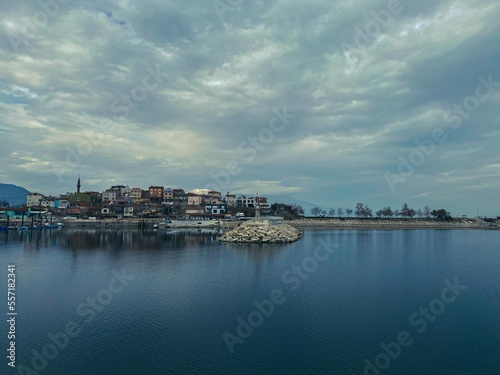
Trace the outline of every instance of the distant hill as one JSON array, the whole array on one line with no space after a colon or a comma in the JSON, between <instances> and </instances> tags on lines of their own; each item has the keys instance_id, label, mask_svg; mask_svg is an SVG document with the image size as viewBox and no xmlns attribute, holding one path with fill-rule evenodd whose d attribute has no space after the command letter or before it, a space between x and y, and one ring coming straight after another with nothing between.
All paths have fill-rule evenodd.
<instances>
[{"instance_id":1,"label":"distant hill","mask_svg":"<svg viewBox=\"0 0 500 375\"><path fill-rule=\"evenodd\" d=\"M26 203L26 195L30 193L29 191L22 187L10 184L6 184L0 183L0 201L7 201L11 207L14 206L24 204Z\"/></svg>"}]
</instances>

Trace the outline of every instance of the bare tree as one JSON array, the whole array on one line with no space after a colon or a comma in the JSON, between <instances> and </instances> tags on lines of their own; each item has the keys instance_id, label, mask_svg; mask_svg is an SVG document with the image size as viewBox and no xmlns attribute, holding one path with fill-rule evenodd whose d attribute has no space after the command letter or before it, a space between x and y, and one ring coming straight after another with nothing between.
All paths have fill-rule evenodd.
<instances>
[{"instance_id":1,"label":"bare tree","mask_svg":"<svg viewBox=\"0 0 500 375\"><path fill-rule=\"evenodd\" d=\"M342 217L343 213L344 213L342 208L338 208L337 213L339 217Z\"/></svg>"},{"instance_id":2,"label":"bare tree","mask_svg":"<svg viewBox=\"0 0 500 375\"><path fill-rule=\"evenodd\" d=\"M329 210L328 214L330 217L334 217L336 212L337 211L333 208Z\"/></svg>"},{"instance_id":3,"label":"bare tree","mask_svg":"<svg viewBox=\"0 0 500 375\"><path fill-rule=\"evenodd\" d=\"M349 219L350 215L351 214L353 213L353 210L350 209L346 209L346 211L345 211Z\"/></svg>"},{"instance_id":4,"label":"bare tree","mask_svg":"<svg viewBox=\"0 0 500 375\"><path fill-rule=\"evenodd\" d=\"M430 207L429 207L426 205L423 210L423 215L427 218L429 218L431 215L431 211Z\"/></svg>"},{"instance_id":5,"label":"bare tree","mask_svg":"<svg viewBox=\"0 0 500 375\"><path fill-rule=\"evenodd\" d=\"M317 207L313 207L310 211L312 216L317 217L321 215L322 211L322 209L320 207L316 206Z\"/></svg>"},{"instance_id":6,"label":"bare tree","mask_svg":"<svg viewBox=\"0 0 500 375\"><path fill-rule=\"evenodd\" d=\"M364 213L364 204L360 203L357 203L355 209L355 215L358 217L362 217Z\"/></svg>"}]
</instances>

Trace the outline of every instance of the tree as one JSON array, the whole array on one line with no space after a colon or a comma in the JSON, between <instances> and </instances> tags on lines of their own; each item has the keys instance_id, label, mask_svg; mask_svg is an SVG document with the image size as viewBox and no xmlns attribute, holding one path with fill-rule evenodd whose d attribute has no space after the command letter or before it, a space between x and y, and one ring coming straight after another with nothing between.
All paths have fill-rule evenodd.
<instances>
[{"instance_id":1,"label":"tree","mask_svg":"<svg viewBox=\"0 0 500 375\"><path fill-rule=\"evenodd\" d=\"M418 209L416 212L416 214L420 219L423 215L423 213L421 209Z\"/></svg>"},{"instance_id":2,"label":"tree","mask_svg":"<svg viewBox=\"0 0 500 375\"><path fill-rule=\"evenodd\" d=\"M317 217L321 215L322 209L320 207L316 206L317 207L313 207L310 211L312 216Z\"/></svg>"},{"instance_id":3,"label":"tree","mask_svg":"<svg viewBox=\"0 0 500 375\"><path fill-rule=\"evenodd\" d=\"M386 217L392 217L394 214L390 207L386 207L385 209L384 207L384 210Z\"/></svg>"},{"instance_id":4,"label":"tree","mask_svg":"<svg viewBox=\"0 0 500 375\"><path fill-rule=\"evenodd\" d=\"M333 208L329 210L328 214L330 217L334 217L336 212L337 211Z\"/></svg>"},{"instance_id":5,"label":"tree","mask_svg":"<svg viewBox=\"0 0 500 375\"><path fill-rule=\"evenodd\" d=\"M342 208L338 208L337 213L339 217L342 217L343 213L344 213Z\"/></svg>"},{"instance_id":6,"label":"tree","mask_svg":"<svg viewBox=\"0 0 500 375\"><path fill-rule=\"evenodd\" d=\"M371 208L367 205L365 205L361 203L357 203L355 212L357 217L371 217L373 216Z\"/></svg>"},{"instance_id":7,"label":"tree","mask_svg":"<svg viewBox=\"0 0 500 375\"><path fill-rule=\"evenodd\" d=\"M399 210L394 210L393 215L396 217L398 217L400 214Z\"/></svg>"},{"instance_id":8,"label":"tree","mask_svg":"<svg viewBox=\"0 0 500 375\"><path fill-rule=\"evenodd\" d=\"M320 215L321 217L325 217L327 215L327 211L325 210L321 210Z\"/></svg>"},{"instance_id":9,"label":"tree","mask_svg":"<svg viewBox=\"0 0 500 375\"><path fill-rule=\"evenodd\" d=\"M402 207L400 212L401 216L402 216L406 219L409 215L410 211L410 208L409 208L407 203L404 203Z\"/></svg>"},{"instance_id":10,"label":"tree","mask_svg":"<svg viewBox=\"0 0 500 375\"><path fill-rule=\"evenodd\" d=\"M423 210L423 213L426 218L429 218L431 215L431 209L426 205Z\"/></svg>"},{"instance_id":11,"label":"tree","mask_svg":"<svg viewBox=\"0 0 500 375\"><path fill-rule=\"evenodd\" d=\"M440 209L436 210L433 210L431 213L432 216L439 220L445 220L449 221L453 220L450 213L444 209Z\"/></svg>"},{"instance_id":12,"label":"tree","mask_svg":"<svg viewBox=\"0 0 500 375\"><path fill-rule=\"evenodd\" d=\"M304 215L304 211L303 207L299 204L292 204L291 207L291 213L295 215L296 216L300 216Z\"/></svg>"},{"instance_id":13,"label":"tree","mask_svg":"<svg viewBox=\"0 0 500 375\"><path fill-rule=\"evenodd\" d=\"M360 203L357 203L355 209L355 215L358 217L362 217L364 213L364 204Z\"/></svg>"},{"instance_id":14,"label":"tree","mask_svg":"<svg viewBox=\"0 0 500 375\"><path fill-rule=\"evenodd\" d=\"M346 211L345 211L349 219L350 215L351 214L353 213L353 210L350 209L346 209Z\"/></svg>"},{"instance_id":15,"label":"tree","mask_svg":"<svg viewBox=\"0 0 500 375\"><path fill-rule=\"evenodd\" d=\"M4 200L0 201L0 207L3 207L8 208L10 206L8 201Z\"/></svg>"}]
</instances>

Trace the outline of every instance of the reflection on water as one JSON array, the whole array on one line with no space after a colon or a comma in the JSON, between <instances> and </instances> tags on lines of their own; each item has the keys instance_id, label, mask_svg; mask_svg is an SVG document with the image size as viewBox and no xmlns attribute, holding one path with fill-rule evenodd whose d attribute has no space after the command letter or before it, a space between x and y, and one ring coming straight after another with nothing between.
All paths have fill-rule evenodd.
<instances>
[{"instance_id":1,"label":"reflection on water","mask_svg":"<svg viewBox=\"0 0 500 375\"><path fill-rule=\"evenodd\" d=\"M97 229L56 229L40 231L8 231L3 234L5 244L22 243L23 249L32 250L38 250L42 248L58 247L67 250L92 250L96 249L113 250L135 250L158 249L169 247L180 249L192 246L201 246L216 243L221 232L217 230L173 230L149 231L127 230Z\"/></svg>"}]
</instances>

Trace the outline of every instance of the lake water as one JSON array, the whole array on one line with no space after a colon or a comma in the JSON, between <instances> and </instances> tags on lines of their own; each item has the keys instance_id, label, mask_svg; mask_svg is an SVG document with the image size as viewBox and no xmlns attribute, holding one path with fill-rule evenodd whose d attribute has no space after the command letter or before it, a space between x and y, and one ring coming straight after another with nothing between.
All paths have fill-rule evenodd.
<instances>
[{"instance_id":1,"label":"lake water","mask_svg":"<svg viewBox=\"0 0 500 375\"><path fill-rule=\"evenodd\" d=\"M234 245L218 243L216 234L196 232L169 233L74 230L67 229L28 233L0 233L0 312L3 316L0 333L2 347L1 374L102 375L171 374L329 374L482 375L500 373L500 231L411 230L306 230L300 242L277 245ZM16 369L7 366L7 264L16 264L16 353Z\"/></svg>"}]
</instances>

